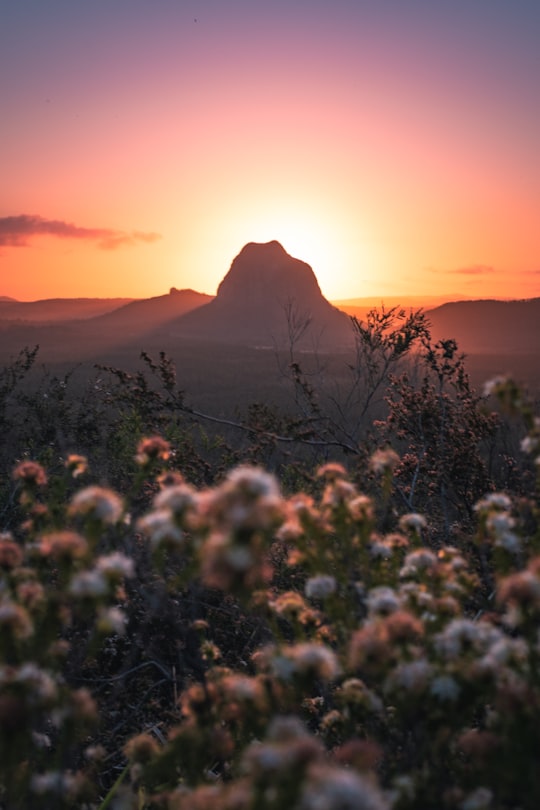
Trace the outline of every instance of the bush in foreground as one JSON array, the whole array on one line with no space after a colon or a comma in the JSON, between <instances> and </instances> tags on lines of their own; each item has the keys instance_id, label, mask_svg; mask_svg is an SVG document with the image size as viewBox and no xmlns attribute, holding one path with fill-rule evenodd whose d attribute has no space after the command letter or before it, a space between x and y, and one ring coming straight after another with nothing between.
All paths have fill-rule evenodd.
<instances>
[{"instance_id":1,"label":"bush in foreground","mask_svg":"<svg viewBox=\"0 0 540 810\"><path fill-rule=\"evenodd\" d=\"M391 531L379 528L397 458L390 450L377 453L372 466L381 477L379 502L359 491L338 463L321 466L314 494L283 495L275 477L255 466L235 467L216 487L196 490L170 467L169 444L152 436L137 447L137 478L124 496L89 482L84 458L68 457L64 476L50 480L41 465L25 460L14 469L14 495L20 515L17 531L0 535L0 722L1 726L0 803L1 808L226 808L232 810L363 810L422 808L536 808L540 802L540 778L533 753L540 748L540 537L537 526L537 503L491 492L476 504L476 534L456 534L455 544L432 546L427 515L394 513ZM531 418L523 450L538 456L540 425ZM142 513L129 512L144 492L151 502Z\"/></svg>"}]
</instances>

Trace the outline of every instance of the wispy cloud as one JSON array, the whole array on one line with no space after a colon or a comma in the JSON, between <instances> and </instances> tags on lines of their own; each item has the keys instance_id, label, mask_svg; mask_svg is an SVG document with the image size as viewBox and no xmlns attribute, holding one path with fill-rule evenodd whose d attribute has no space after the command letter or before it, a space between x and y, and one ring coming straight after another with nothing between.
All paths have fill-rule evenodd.
<instances>
[{"instance_id":1,"label":"wispy cloud","mask_svg":"<svg viewBox=\"0 0 540 810\"><path fill-rule=\"evenodd\" d=\"M127 232L103 228L91 228L83 227L61 220L51 220L35 215L18 215L16 216L0 217L0 245L22 247L27 246L33 237L44 235L52 236L62 239L78 239L96 242L101 249L111 250L139 243L150 243L161 239L160 234L137 231Z\"/></svg>"},{"instance_id":2,"label":"wispy cloud","mask_svg":"<svg viewBox=\"0 0 540 810\"><path fill-rule=\"evenodd\" d=\"M496 272L492 266L482 265L473 265L468 267L457 268L450 271L451 273L456 274L474 276L488 275Z\"/></svg>"}]
</instances>

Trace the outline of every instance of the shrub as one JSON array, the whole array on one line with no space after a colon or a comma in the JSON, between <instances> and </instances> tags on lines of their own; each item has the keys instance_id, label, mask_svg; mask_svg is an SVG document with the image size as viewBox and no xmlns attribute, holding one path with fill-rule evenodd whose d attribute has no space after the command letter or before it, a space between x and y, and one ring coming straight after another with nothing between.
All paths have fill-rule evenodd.
<instances>
[{"instance_id":1,"label":"shrub","mask_svg":"<svg viewBox=\"0 0 540 810\"><path fill-rule=\"evenodd\" d=\"M52 474L30 459L14 468L11 490L18 518L13 528L0 534L0 806L4 808L244 808L248 810L378 808L536 808L540 800L540 780L533 755L540 745L540 543L536 500L514 499L509 492L488 492L474 506L475 530L458 534L454 544L430 544L430 514L382 509L401 460L388 447L372 456L370 475L380 476L379 495L366 496L337 462L321 466L313 492L284 495L275 476L254 465L237 466L209 488L191 486L174 466L177 457L169 440L149 435L133 450L133 479L123 495L93 481L83 456L69 456L62 472ZM523 451L538 454L538 420L529 414Z\"/></svg>"}]
</instances>

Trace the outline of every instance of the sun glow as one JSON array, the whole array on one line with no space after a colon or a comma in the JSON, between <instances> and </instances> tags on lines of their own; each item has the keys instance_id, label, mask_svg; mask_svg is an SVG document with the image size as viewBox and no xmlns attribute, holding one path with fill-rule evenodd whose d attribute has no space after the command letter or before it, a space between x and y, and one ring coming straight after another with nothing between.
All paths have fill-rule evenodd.
<instances>
[{"instance_id":1,"label":"sun glow","mask_svg":"<svg viewBox=\"0 0 540 810\"><path fill-rule=\"evenodd\" d=\"M266 242L277 240L290 255L307 263L312 267L323 293L328 296L335 294L336 279L343 275L346 265L346 260L342 230L339 226L334 226L328 214L302 214L291 208L285 209L281 206L277 209L268 209L241 218L242 236L239 241ZM233 230L238 231L236 224Z\"/></svg>"}]
</instances>

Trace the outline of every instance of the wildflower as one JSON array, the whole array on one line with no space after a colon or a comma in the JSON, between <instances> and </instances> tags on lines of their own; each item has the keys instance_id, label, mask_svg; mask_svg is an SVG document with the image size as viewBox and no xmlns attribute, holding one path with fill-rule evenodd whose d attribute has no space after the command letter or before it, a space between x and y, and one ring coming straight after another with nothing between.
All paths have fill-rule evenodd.
<instances>
[{"instance_id":1,"label":"wildflower","mask_svg":"<svg viewBox=\"0 0 540 810\"><path fill-rule=\"evenodd\" d=\"M65 466L71 474L74 479L85 473L88 468L88 462L86 457L81 455L70 454L65 461Z\"/></svg>"},{"instance_id":2,"label":"wildflower","mask_svg":"<svg viewBox=\"0 0 540 810\"><path fill-rule=\"evenodd\" d=\"M32 621L28 612L25 608L9 599L3 599L0 602L0 631L7 630L15 639L22 640L27 638L33 634L34 628Z\"/></svg>"},{"instance_id":3,"label":"wildflower","mask_svg":"<svg viewBox=\"0 0 540 810\"><path fill-rule=\"evenodd\" d=\"M308 763L320 759L322 751L321 743L308 732L296 718L279 717L274 719L270 725L266 740L261 743L253 743L246 749L242 759L242 766L244 771L256 779L274 777L281 779L294 775L294 780L299 780Z\"/></svg>"},{"instance_id":4,"label":"wildflower","mask_svg":"<svg viewBox=\"0 0 540 810\"><path fill-rule=\"evenodd\" d=\"M436 650L448 660L457 659L469 651L475 654L484 652L503 636L501 631L486 622L475 622L469 619L457 618L450 621L443 631L437 634L434 639Z\"/></svg>"},{"instance_id":5,"label":"wildflower","mask_svg":"<svg viewBox=\"0 0 540 810\"><path fill-rule=\"evenodd\" d=\"M159 435L142 438L137 447L137 452L135 456L135 461L141 466L146 466L152 461L158 461L156 460L167 461L170 455L170 443Z\"/></svg>"},{"instance_id":6,"label":"wildflower","mask_svg":"<svg viewBox=\"0 0 540 810\"><path fill-rule=\"evenodd\" d=\"M497 601L504 604L507 603L516 605L527 609L527 607L537 609L540 607L540 579L530 570L524 570L508 576L501 580L498 587L497 596Z\"/></svg>"},{"instance_id":7,"label":"wildflower","mask_svg":"<svg viewBox=\"0 0 540 810\"><path fill-rule=\"evenodd\" d=\"M31 702L50 703L57 697L57 686L53 676L33 662L25 662L16 672L14 679L16 682L27 687Z\"/></svg>"},{"instance_id":8,"label":"wildflower","mask_svg":"<svg viewBox=\"0 0 540 810\"><path fill-rule=\"evenodd\" d=\"M93 599L101 597L108 593L108 588L106 580L102 572L95 569L84 571L77 574L71 581L69 588L69 592L76 598L89 599Z\"/></svg>"},{"instance_id":9,"label":"wildflower","mask_svg":"<svg viewBox=\"0 0 540 810\"><path fill-rule=\"evenodd\" d=\"M30 787L33 792L38 795L52 794L59 797L62 803L67 799L72 801L81 794L85 786L85 777L80 773L74 774L69 772L55 771L48 771L38 774L33 774L30 783Z\"/></svg>"},{"instance_id":10,"label":"wildflower","mask_svg":"<svg viewBox=\"0 0 540 810\"><path fill-rule=\"evenodd\" d=\"M134 563L132 559L119 552L115 552L108 555L100 556L97 560L96 565L96 569L106 577L110 581L117 581L123 578L129 578L134 576Z\"/></svg>"},{"instance_id":11,"label":"wildflower","mask_svg":"<svg viewBox=\"0 0 540 810\"><path fill-rule=\"evenodd\" d=\"M307 642L296 645L289 649L289 653L294 661L296 671L302 675L310 673L313 677L326 681L331 681L335 679L340 671L339 663L334 652L328 647L324 645Z\"/></svg>"},{"instance_id":12,"label":"wildflower","mask_svg":"<svg viewBox=\"0 0 540 810\"><path fill-rule=\"evenodd\" d=\"M335 577L328 575L318 575L308 579L305 585L304 591L307 598L317 600L322 600L335 593L337 586Z\"/></svg>"},{"instance_id":13,"label":"wildflower","mask_svg":"<svg viewBox=\"0 0 540 810\"><path fill-rule=\"evenodd\" d=\"M419 533L423 529L427 528L427 521L423 515L416 513L407 513L409 514L402 515L399 520L399 526L402 531L406 531L408 530Z\"/></svg>"},{"instance_id":14,"label":"wildflower","mask_svg":"<svg viewBox=\"0 0 540 810\"><path fill-rule=\"evenodd\" d=\"M334 509L350 502L357 494L356 487L350 482L339 478L326 486L322 498L322 505Z\"/></svg>"},{"instance_id":15,"label":"wildflower","mask_svg":"<svg viewBox=\"0 0 540 810\"><path fill-rule=\"evenodd\" d=\"M373 501L367 496L361 494L349 500L348 505L349 513L352 519L360 523L373 521L374 515Z\"/></svg>"},{"instance_id":16,"label":"wildflower","mask_svg":"<svg viewBox=\"0 0 540 810\"><path fill-rule=\"evenodd\" d=\"M400 571L400 577L405 578L418 576L425 572L431 573L435 568L437 564L437 558L435 554L427 549L423 548L412 552L406 555L403 566Z\"/></svg>"},{"instance_id":17,"label":"wildflower","mask_svg":"<svg viewBox=\"0 0 540 810\"><path fill-rule=\"evenodd\" d=\"M155 739L149 733L142 733L128 740L124 747L124 754L130 761L138 763L147 763L157 755L159 751L159 747Z\"/></svg>"},{"instance_id":18,"label":"wildflower","mask_svg":"<svg viewBox=\"0 0 540 810\"><path fill-rule=\"evenodd\" d=\"M122 636L126 633L127 618L126 614L120 608L114 607L108 608L100 608L97 615L96 624L98 631L106 635L110 635L114 634Z\"/></svg>"},{"instance_id":19,"label":"wildflower","mask_svg":"<svg viewBox=\"0 0 540 810\"><path fill-rule=\"evenodd\" d=\"M247 703L253 704L259 712L264 706L266 702L266 697L265 690L262 683L258 678L241 675L233 674L227 676L220 682L227 702Z\"/></svg>"},{"instance_id":20,"label":"wildflower","mask_svg":"<svg viewBox=\"0 0 540 810\"><path fill-rule=\"evenodd\" d=\"M211 663L221 659L222 655L220 650L218 646L213 642L209 640L204 640L202 643L200 648L201 652L201 658L205 661Z\"/></svg>"},{"instance_id":21,"label":"wildflower","mask_svg":"<svg viewBox=\"0 0 540 810\"><path fill-rule=\"evenodd\" d=\"M381 700L375 693L371 691L361 679L357 678L347 678L341 685L336 694L340 701L350 706L359 706L363 707L370 712L378 714L383 711L383 704Z\"/></svg>"},{"instance_id":22,"label":"wildflower","mask_svg":"<svg viewBox=\"0 0 540 810\"><path fill-rule=\"evenodd\" d=\"M16 591L19 602L24 606L32 610L36 609L44 603L45 599L45 590L41 583L31 580L18 583Z\"/></svg>"},{"instance_id":23,"label":"wildflower","mask_svg":"<svg viewBox=\"0 0 540 810\"><path fill-rule=\"evenodd\" d=\"M181 547L185 539L185 533L174 523L173 514L169 508L159 508L152 511L138 520L137 525L139 531L148 536L154 550L162 546L173 548Z\"/></svg>"},{"instance_id":24,"label":"wildflower","mask_svg":"<svg viewBox=\"0 0 540 810\"><path fill-rule=\"evenodd\" d=\"M278 652L273 646L264 648L254 655L253 660L259 669L270 671L277 677L283 680L288 680L295 675L314 678L326 681L332 681L338 676L340 669L338 661L333 651L325 645L309 642L305 642L295 645L282 647Z\"/></svg>"},{"instance_id":25,"label":"wildflower","mask_svg":"<svg viewBox=\"0 0 540 810\"><path fill-rule=\"evenodd\" d=\"M88 544L84 537L74 531L62 530L44 535L40 538L40 552L42 556L51 557L57 560L65 560L78 559L84 557L88 550Z\"/></svg>"},{"instance_id":26,"label":"wildflower","mask_svg":"<svg viewBox=\"0 0 540 810\"><path fill-rule=\"evenodd\" d=\"M106 488L94 485L85 488L76 493L72 498L69 509L69 514L76 515L87 516L105 523L114 524L119 521L123 511L123 505L121 500L117 494L111 490Z\"/></svg>"},{"instance_id":27,"label":"wildflower","mask_svg":"<svg viewBox=\"0 0 540 810\"><path fill-rule=\"evenodd\" d=\"M503 511L507 512L511 509L512 505L511 499L504 493L497 492L493 493L489 493L476 503L473 509L482 515L493 511Z\"/></svg>"},{"instance_id":28,"label":"wildflower","mask_svg":"<svg viewBox=\"0 0 540 810\"><path fill-rule=\"evenodd\" d=\"M403 643L417 640L424 635L424 627L421 620L405 610L399 609L390 613L384 621L384 623L390 643Z\"/></svg>"},{"instance_id":29,"label":"wildflower","mask_svg":"<svg viewBox=\"0 0 540 810\"><path fill-rule=\"evenodd\" d=\"M487 810L492 807L493 793L489 788L483 787L479 787L469 793L460 806L460 810Z\"/></svg>"},{"instance_id":30,"label":"wildflower","mask_svg":"<svg viewBox=\"0 0 540 810\"><path fill-rule=\"evenodd\" d=\"M7 570L17 568L22 562L24 557L22 548L20 546L9 532L0 533L0 568L3 568Z\"/></svg>"},{"instance_id":31,"label":"wildflower","mask_svg":"<svg viewBox=\"0 0 540 810\"><path fill-rule=\"evenodd\" d=\"M384 541L376 539L371 539L369 547L369 555L374 559L378 559L387 560L391 558L393 553L393 549L391 545Z\"/></svg>"},{"instance_id":32,"label":"wildflower","mask_svg":"<svg viewBox=\"0 0 540 810\"><path fill-rule=\"evenodd\" d=\"M448 702L452 703L456 701L459 696L461 690L459 685L451 675L441 675L434 678L430 687L430 693L442 702Z\"/></svg>"},{"instance_id":33,"label":"wildflower","mask_svg":"<svg viewBox=\"0 0 540 810\"><path fill-rule=\"evenodd\" d=\"M353 670L365 669L370 671L377 670L387 664L392 660L394 653L389 642L388 630L384 622L367 622L362 628L353 633L350 640L348 657L349 667Z\"/></svg>"},{"instance_id":34,"label":"wildflower","mask_svg":"<svg viewBox=\"0 0 540 810\"><path fill-rule=\"evenodd\" d=\"M97 763L102 762L105 758L107 753L105 748L99 744L88 746L84 751L85 758L91 762Z\"/></svg>"},{"instance_id":35,"label":"wildflower","mask_svg":"<svg viewBox=\"0 0 540 810\"><path fill-rule=\"evenodd\" d=\"M373 453L370 459L370 467L375 474L382 474L388 471L393 471L399 463L400 459L398 454L392 448L388 448L384 449L379 449Z\"/></svg>"},{"instance_id":36,"label":"wildflower","mask_svg":"<svg viewBox=\"0 0 540 810\"><path fill-rule=\"evenodd\" d=\"M320 728L323 733L327 734L335 729L339 728L342 724L344 719L342 714L338 710L334 709L325 714L321 719L320 724Z\"/></svg>"},{"instance_id":37,"label":"wildflower","mask_svg":"<svg viewBox=\"0 0 540 810\"><path fill-rule=\"evenodd\" d=\"M523 438L520 444L521 449L524 453L531 454L537 450L540 446L540 437L536 436L530 436L530 435Z\"/></svg>"},{"instance_id":38,"label":"wildflower","mask_svg":"<svg viewBox=\"0 0 540 810\"><path fill-rule=\"evenodd\" d=\"M222 528L226 527L233 532L240 532L244 530L267 530L277 525L284 514L284 504L281 499L276 478L258 467L240 466L231 471L222 485L208 493L206 502L204 505L210 519L216 522Z\"/></svg>"},{"instance_id":39,"label":"wildflower","mask_svg":"<svg viewBox=\"0 0 540 810\"><path fill-rule=\"evenodd\" d=\"M154 507L158 510L169 510L175 516L183 515L186 511L196 508L197 504L197 494L194 488L184 483L180 483L173 486L169 486L162 489L154 498Z\"/></svg>"},{"instance_id":40,"label":"wildflower","mask_svg":"<svg viewBox=\"0 0 540 810\"><path fill-rule=\"evenodd\" d=\"M279 486L276 477L261 468L247 465L240 465L229 472L226 478L226 484L238 489L242 492L253 497L275 496L279 495Z\"/></svg>"},{"instance_id":41,"label":"wildflower","mask_svg":"<svg viewBox=\"0 0 540 810\"><path fill-rule=\"evenodd\" d=\"M88 722L95 722L97 715L97 705L90 691L86 688L82 687L73 691L70 695L71 709L72 716L78 720Z\"/></svg>"},{"instance_id":42,"label":"wildflower","mask_svg":"<svg viewBox=\"0 0 540 810\"><path fill-rule=\"evenodd\" d=\"M318 764L310 767L308 778L302 788L302 792L298 804L298 810L388 810L389 804L382 794L371 781L350 769L333 767L329 765Z\"/></svg>"},{"instance_id":43,"label":"wildflower","mask_svg":"<svg viewBox=\"0 0 540 810\"><path fill-rule=\"evenodd\" d=\"M524 640L519 638L514 639L501 635L500 637L494 638L492 643L485 654L475 662L475 671L489 673L495 676L500 675L503 667L510 664L514 664L519 667L526 666L529 652L527 644Z\"/></svg>"},{"instance_id":44,"label":"wildflower","mask_svg":"<svg viewBox=\"0 0 540 810\"><path fill-rule=\"evenodd\" d=\"M392 588L385 586L381 586L370 589L366 600L369 616L378 615L387 615L399 609L402 601L400 597Z\"/></svg>"},{"instance_id":45,"label":"wildflower","mask_svg":"<svg viewBox=\"0 0 540 810\"><path fill-rule=\"evenodd\" d=\"M279 616L287 619L290 621L298 621L302 624L305 624L316 615L308 606L300 593L296 591L288 591L281 594L269 603L271 609Z\"/></svg>"},{"instance_id":46,"label":"wildflower","mask_svg":"<svg viewBox=\"0 0 540 810\"><path fill-rule=\"evenodd\" d=\"M14 479L20 481L24 484L31 486L45 486L47 483L47 476L43 467L38 462L27 460L19 463L15 468L13 474Z\"/></svg>"},{"instance_id":47,"label":"wildflower","mask_svg":"<svg viewBox=\"0 0 540 810\"><path fill-rule=\"evenodd\" d=\"M389 691L402 690L411 694L418 694L426 690L433 673L433 667L424 657L411 662L399 664L391 673L386 680L384 686L385 691Z\"/></svg>"},{"instance_id":48,"label":"wildflower","mask_svg":"<svg viewBox=\"0 0 540 810\"><path fill-rule=\"evenodd\" d=\"M335 462L330 462L319 467L316 473L317 477L324 479L329 482L334 482L339 479L343 479L347 478L347 472L344 466Z\"/></svg>"}]
</instances>

